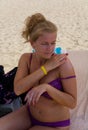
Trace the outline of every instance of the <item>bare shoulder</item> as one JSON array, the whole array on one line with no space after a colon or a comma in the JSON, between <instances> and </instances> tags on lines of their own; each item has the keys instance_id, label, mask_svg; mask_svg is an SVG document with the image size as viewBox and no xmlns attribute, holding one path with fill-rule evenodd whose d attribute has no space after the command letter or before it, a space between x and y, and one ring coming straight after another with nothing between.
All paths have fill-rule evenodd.
<instances>
[{"instance_id":1,"label":"bare shoulder","mask_svg":"<svg viewBox=\"0 0 88 130\"><path fill-rule=\"evenodd\" d=\"M21 55L19 62L27 62L31 59L30 58L31 53L25 53Z\"/></svg>"},{"instance_id":2,"label":"bare shoulder","mask_svg":"<svg viewBox=\"0 0 88 130\"><path fill-rule=\"evenodd\" d=\"M28 74L30 68L30 64L29 60L30 62L30 57L31 53L26 53L22 54L18 63L17 76L16 74L17 79L23 76Z\"/></svg>"},{"instance_id":3,"label":"bare shoulder","mask_svg":"<svg viewBox=\"0 0 88 130\"><path fill-rule=\"evenodd\" d=\"M18 67L23 68L21 67L29 66L30 62L29 64L31 53L25 53L23 54L22 54L20 58L18 63Z\"/></svg>"},{"instance_id":4,"label":"bare shoulder","mask_svg":"<svg viewBox=\"0 0 88 130\"><path fill-rule=\"evenodd\" d=\"M25 59L25 60L29 58L31 54L32 53L25 53L21 55L20 59Z\"/></svg>"},{"instance_id":5,"label":"bare shoulder","mask_svg":"<svg viewBox=\"0 0 88 130\"><path fill-rule=\"evenodd\" d=\"M75 75L74 67L73 66L69 58L67 58L66 62L62 65L59 67L60 76L63 77L74 75Z\"/></svg>"}]
</instances>

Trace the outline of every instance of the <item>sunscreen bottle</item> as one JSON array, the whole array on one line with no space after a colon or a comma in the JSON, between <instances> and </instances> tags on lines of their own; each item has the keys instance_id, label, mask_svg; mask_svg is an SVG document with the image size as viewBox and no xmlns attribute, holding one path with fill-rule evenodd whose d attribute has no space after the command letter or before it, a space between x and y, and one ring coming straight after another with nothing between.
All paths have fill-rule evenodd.
<instances>
[{"instance_id":1,"label":"sunscreen bottle","mask_svg":"<svg viewBox=\"0 0 88 130\"><path fill-rule=\"evenodd\" d=\"M56 47L54 51L56 55L57 54L60 54L67 53L67 51L62 49L61 47Z\"/></svg>"}]
</instances>

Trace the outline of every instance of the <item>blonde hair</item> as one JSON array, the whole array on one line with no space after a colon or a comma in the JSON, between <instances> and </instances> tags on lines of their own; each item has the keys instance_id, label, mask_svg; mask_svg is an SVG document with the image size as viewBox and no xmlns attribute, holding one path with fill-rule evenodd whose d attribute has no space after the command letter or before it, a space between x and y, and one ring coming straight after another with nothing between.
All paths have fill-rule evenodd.
<instances>
[{"instance_id":1,"label":"blonde hair","mask_svg":"<svg viewBox=\"0 0 88 130\"><path fill-rule=\"evenodd\" d=\"M50 33L57 32L57 28L55 24L47 20L46 19L42 14L38 13L37 13L33 15L32 16L27 18L25 21L25 27L22 33L22 37L26 40L27 43L30 39L32 41L36 41L37 40L39 36L43 34L43 32L49 32Z\"/></svg>"}]
</instances>

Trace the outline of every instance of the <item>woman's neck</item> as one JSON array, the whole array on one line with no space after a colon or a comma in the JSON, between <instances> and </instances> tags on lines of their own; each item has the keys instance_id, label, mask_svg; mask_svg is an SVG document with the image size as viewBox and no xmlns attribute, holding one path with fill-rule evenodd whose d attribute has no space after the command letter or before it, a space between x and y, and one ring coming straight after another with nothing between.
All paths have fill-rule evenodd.
<instances>
[{"instance_id":1,"label":"woman's neck","mask_svg":"<svg viewBox=\"0 0 88 130\"><path fill-rule=\"evenodd\" d=\"M42 65L46 63L45 62L48 60L43 58L42 57L35 53L34 55L35 55L36 62L40 64L38 65Z\"/></svg>"}]
</instances>

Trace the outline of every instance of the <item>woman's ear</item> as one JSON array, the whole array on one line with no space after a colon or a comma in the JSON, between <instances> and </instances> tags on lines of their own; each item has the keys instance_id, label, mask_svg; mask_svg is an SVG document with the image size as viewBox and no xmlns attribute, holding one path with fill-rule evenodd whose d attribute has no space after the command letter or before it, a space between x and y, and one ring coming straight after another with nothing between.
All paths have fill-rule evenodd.
<instances>
[{"instance_id":1,"label":"woman's ear","mask_svg":"<svg viewBox=\"0 0 88 130\"><path fill-rule=\"evenodd\" d=\"M33 49L34 47L34 42L30 40L29 41L31 45Z\"/></svg>"},{"instance_id":2,"label":"woman's ear","mask_svg":"<svg viewBox=\"0 0 88 130\"><path fill-rule=\"evenodd\" d=\"M31 40L29 41L33 49L32 50L33 54L35 51L35 47L34 42L32 42Z\"/></svg>"}]
</instances>

